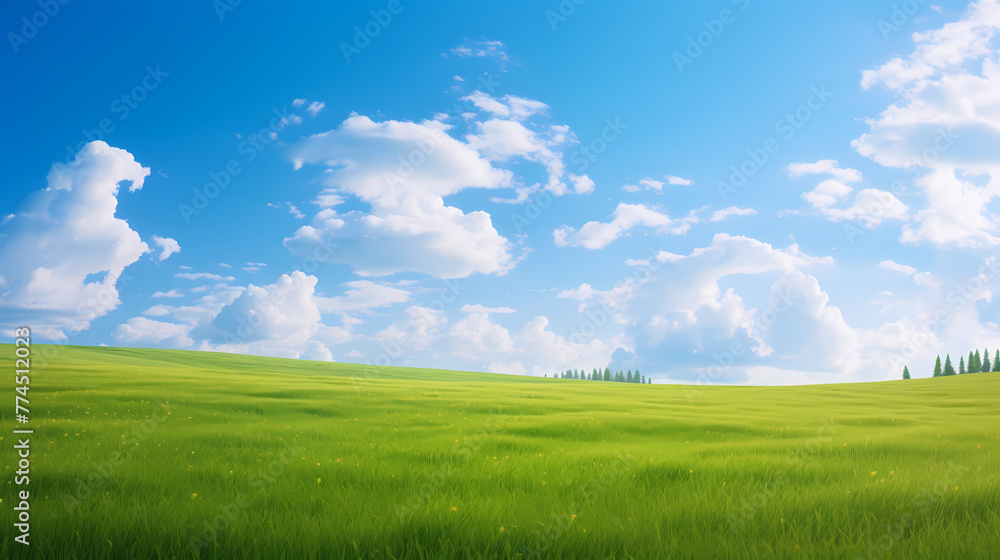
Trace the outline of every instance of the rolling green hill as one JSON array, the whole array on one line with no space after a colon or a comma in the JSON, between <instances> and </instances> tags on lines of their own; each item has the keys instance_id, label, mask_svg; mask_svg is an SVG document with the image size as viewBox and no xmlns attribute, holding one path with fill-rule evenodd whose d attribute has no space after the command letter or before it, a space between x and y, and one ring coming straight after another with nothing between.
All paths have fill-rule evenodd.
<instances>
[{"instance_id":1,"label":"rolling green hill","mask_svg":"<svg viewBox=\"0 0 1000 560\"><path fill-rule=\"evenodd\" d=\"M14 349L0 344L8 395L3 401L3 467L9 490L2 495L8 534L0 554L5 558L840 558L1000 558L1000 373L863 384L796 387L698 387L606 383L403 368L366 371L366 367L185 351L35 346L30 388L31 468L31 547L13 544L14 470Z\"/></svg>"}]
</instances>

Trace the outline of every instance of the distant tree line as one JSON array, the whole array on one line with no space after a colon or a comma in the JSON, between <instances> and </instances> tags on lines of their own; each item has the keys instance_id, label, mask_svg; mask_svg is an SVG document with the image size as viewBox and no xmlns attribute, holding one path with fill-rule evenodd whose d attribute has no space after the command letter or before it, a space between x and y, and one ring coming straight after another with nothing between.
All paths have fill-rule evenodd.
<instances>
[{"instance_id":1,"label":"distant tree line","mask_svg":"<svg viewBox=\"0 0 1000 560\"><path fill-rule=\"evenodd\" d=\"M633 373L631 369L626 372L620 370L613 373L610 368L606 368L602 371L595 367L589 374L584 370L569 369L563 372L554 373L552 378L572 379L594 381L603 381L629 383L652 384L651 378L648 379L637 370Z\"/></svg>"},{"instance_id":2,"label":"distant tree line","mask_svg":"<svg viewBox=\"0 0 1000 560\"><path fill-rule=\"evenodd\" d=\"M950 354L946 354L943 366L940 355L937 356L932 375L934 377L951 376L972 373L1000 372L1000 350L995 351L993 360L991 361L988 349L984 349L982 354L977 350L969 352L967 361L965 356L960 356L958 370L955 370ZM903 379L910 379L909 369L904 365Z\"/></svg>"}]
</instances>

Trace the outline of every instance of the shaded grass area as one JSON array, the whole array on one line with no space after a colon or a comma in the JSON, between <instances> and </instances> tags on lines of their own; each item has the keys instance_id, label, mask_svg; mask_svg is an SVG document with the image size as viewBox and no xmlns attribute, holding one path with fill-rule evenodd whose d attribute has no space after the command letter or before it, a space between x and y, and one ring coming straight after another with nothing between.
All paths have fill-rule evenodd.
<instances>
[{"instance_id":1,"label":"shaded grass area","mask_svg":"<svg viewBox=\"0 0 1000 560\"><path fill-rule=\"evenodd\" d=\"M1000 441L1000 373L893 382L799 387L675 387L544 379L448 371L332 364L185 351L33 346L31 398L31 548L13 544L13 486L3 495L7 532L0 558L989 558L999 555L997 452ZM2 406L4 425L13 428L13 346L0 344L10 394ZM4 437L4 480L14 480L15 460L9 429Z\"/></svg>"}]
</instances>

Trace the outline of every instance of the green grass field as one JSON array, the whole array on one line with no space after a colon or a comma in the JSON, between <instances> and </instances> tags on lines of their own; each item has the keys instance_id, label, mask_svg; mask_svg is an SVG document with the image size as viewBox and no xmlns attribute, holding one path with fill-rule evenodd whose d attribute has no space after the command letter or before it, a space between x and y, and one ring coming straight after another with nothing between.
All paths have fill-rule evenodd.
<instances>
[{"instance_id":1,"label":"green grass field","mask_svg":"<svg viewBox=\"0 0 1000 560\"><path fill-rule=\"evenodd\" d=\"M7 558L662 558L1000 558L1000 460L1000 373L864 384L768 388L647 386L399 368L372 373L359 366L180 351L33 346L31 390L31 546L13 543L15 487L13 346L0 344L9 396L2 398L6 537L0 557Z\"/></svg>"}]
</instances>

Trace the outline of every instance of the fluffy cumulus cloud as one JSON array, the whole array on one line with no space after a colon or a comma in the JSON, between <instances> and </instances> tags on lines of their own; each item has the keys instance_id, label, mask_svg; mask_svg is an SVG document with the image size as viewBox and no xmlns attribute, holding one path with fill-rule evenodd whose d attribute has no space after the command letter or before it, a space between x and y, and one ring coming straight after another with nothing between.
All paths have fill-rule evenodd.
<instances>
[{"instance_id":1,"label":"fluffy cumulus cloud","mask_svg":"<svg viewBox=\"0 0 1000 560\"><path fill-rule=\"evenodd\" d=\"M531 123L528 117L542 117L547 107L544 103L511 95L498 98L477 90L461 99L473 109L462 113L466 133L460 137L453 131L456 125L447 122L454 114L420 122L390 120L378 122L364 116L352 115L337 129L305 138L291 150L296 169L310 163L325 166L322 178L325 188L314 201L322 209L306 224L283 242L292 253L331 263L350 265L360 276L374 277L414 271L440 278L458 278L476 274L506 274L518 261L511 253L511 243L497 232L488 213L481 210L466 211L445 203L444 198L466 189L514 189L515 198L493 197L494 202L521 203L543 190L555 195L588 194L596 187L588 175L567 172L563 149L577 140L567 126ZM342 212L338 209L354 198L368 205L371 209ZM541 171L543 178L537 182L524 179L533 168Z\"/></svg>"},{"instance_id":2,"label":"fluffy cumulus cloud","mask_svg":"<svg viewBox=\"0 0 1000 560\"><path fill-rule=\"evenodd\" d=\"M859 347L856 332L848 326L839 309L829 304L829 297L819 286L818 280L804 271L811 268L828 269L833 259L804 254L794 245L780 250L752 238L717 234L710 245L682 255L661 251L641 267L641 271L604 292L585 285L559 295L586 302L578 311L595 315L604 314L624 326L626 338L615 355L614 365L691 381L710 368L722 372L711 377L710 382L751 382L753 367L769 367L797 374L825 375L831 372L848 375L857 370Z\"/></svg>"},{"instance_id":3,"label":"fluffy cumulus cloud","mask_svg":"<svg viewBox=\"0 0 1000 560\"><path fill-rule=\"evenodd\" d=\"M548 176L544 182L522 185L517 188L517 197L513 199L495 198L497 202L523 203L531 193L544 189L556 195L575 194L585 194L593 190L594 183L586 174L578 175L566 172L563 149L567 146L576 142L575 136L566 125L538 125L524 120L534 115L544 113L548 106L540 102L510 95L497 99L479 90L461 99L472 104L487 117L473 123L474 131L466 136L467 143L495 164L507 164L513 161L533 162L542 166ZM478 118L477 113L468 113L470 118Z\"/></svg>"},{"instance_id":4,"label":"fluffy cumulus cloud","mask_svg":"<svg viewBox=\"0 0 1000 560\"><path fill-rule=\"evenodd\" d=\"M620 203L612 214L613 220L607 223L595 221L586 222L579 230L569 226L563 226L553 232L556 246L580 246L590 249L601 249L620 237L627 234L631 229L642 226L652 228L658 233L676 235L685 234L693 224L698 223L699 219L693 213L683 218L673 219L667 215L642 204L634 204Z\"/></svg>"},{"instance_id":5,"label":"fluffy cumulus cloud","mask_svg":"<svg viewBox=\"0 0 1000 560\"><path fill-rule=\"evenodd\" d=\"M177 241L171 238L165 238L154 235L150 238L154 244L159 247L159 251L156 255L156 259L161 262L165 260L172 255L180 252L181 248Z\"/></svg>"},{"instance_id":6,"label":"fluffy cumulus cloud","mask_svg":"<svg viewBox=\"0 0 1000 560\"><path fill-rule=\"evenodd\" d=\"M119 325L114 333L115 340L127 344L168 344L175 347L190 347L194 342L188 335L192 329L193 325L152 320L144 317L134 317ZM160 310L156 310L149 314L156 316Z\"/></svg>"},{"instance_id":7,"label":"fluffy cumulus cloud","mask_svg":"<svg viewBox=\"0 0 1000 560\"><path fill-rule=\"evenodd\" d=\"M909 209L892 192L871 188L861 190L849 201L850 195L854 192L854 188L846 183L863 181L861 173L854 169L839 167L835 160L822 160L812 163L794 163L788 166L787 171L791 178L819 174L832 176L815 185L812 189L802 194L802 198L812 206L811 213L819 214L829 221L837 222L852 221L869 230L881 225L884 220L907 220Z\"/></svg>"},{"instance_id":8,"label":"fluffy cumulus cloud","mask_svg":"<svg viewBox=\"0 0 1000 560\"><path fill-rule=\"evenodd\" d=\"M325 179L330 187L370 204L371 212L357 211L339 214L334 207L323 208L309 225L303 226L283 243L293 253L333 263L349 264L361 276L382 276L404 271L422 272L440 278L464 277L474 273L504 273L513 265L509 242L496 231L488 214L481 211L466 212L444 203L443 197L467 188L497 188L510 184L510 173L494 167L474 149L447 134L448 125L433 121L419 123L395 121L375 122L366 117L355 116L346 120L338 129L307 138L295 148L296 165L322 163L328 165ZM338 196L316 202L340 203Z\"/></svg>"},{"instance_id":9,"label":"fluffy cumulus cloud","mask_svg":"<svg viewBox=\"0 0 1000 560\"><path fill-rule=\"evenodd\" d=\"M476 305L465 305L461 310L469 314L450 325L444 312L421 306L413 306L407 309L403 317L375 335L382 361L392 362L396 359L415 355L434 356L447 355L462 367L499 373L543 375L570 368L594 367L608 363L617 340L610 344L594 337L573 336L568 338L549 330L549 320L544 316L537 316L513 331L492 319L490 313L511 313L507 308L487 308ZM377 364L380 358L368 358Z\"/></svg>"},{"instance_id":10,"label":"fluffy cumulus cloud","mask_svg":"<svg viewBox=\"0 0 1000 560\"><path fill-rule=\"evenodd\" d=\"M865 88L883 86L896 96L896 100L877 116L866 121L870 130L852 143L859 153L883 165L906 169L913 177L912 183L926 196L926 205L914 215L914 224L905 226L901 240L908 243L928 243L945 247L988 247L1000 243L997 233L997 217L988 210L988 204L1000 191L1000 167L993 147L1000 145L1000 52L997 35L1000 25L1000 1L981 0L970 5L963 19L933 30L914 34L915 49L908 57L898 57L863 73L862 84Z\"/></svg>"},{"instance_id":11,"label":"fluffy cumulus cloud","mask_svg":"<svg viewBox=\"0 0 1000 560\"><path fill-rule=\"evenodd\" d=\"M190 305L172 307L160 304L143 314L160 317L164 320L152 320L145 317L134 317L117 327L113 335L120 343L142 345L168 345L227 352L328 361L334 359L330 347L349 341L353 336L348 328L324 323L322 314L327 311L358 311L359 292L367 286L354 286L355 293L348 292L339 300L319 297L315 293L317 278L299 271L280 276L273 285L233 287L222 284Z\"/></svg>"},{"instance_id":12,"label":"fluffy cumulus cloud","mask_svg":"<svg viewBox=\"0 0 1000 560\"><path fill-rule=\"evenodd\" d=\"M56 163L49 171L46 188L34 193L17 213L0 227L3 238L0 248L0 311L4 324L22 323L35 325L36 336L52 339L66 338L67 332L87 329L91 321L108 313L120 304L118 284L129 279L123 277L123 270L151 249L124 219L115 216L121 189L133 192L141 188L150 170L136 162L131 154L98 141L85 145L70 164Z\"/></svg>"}]
</instances>

